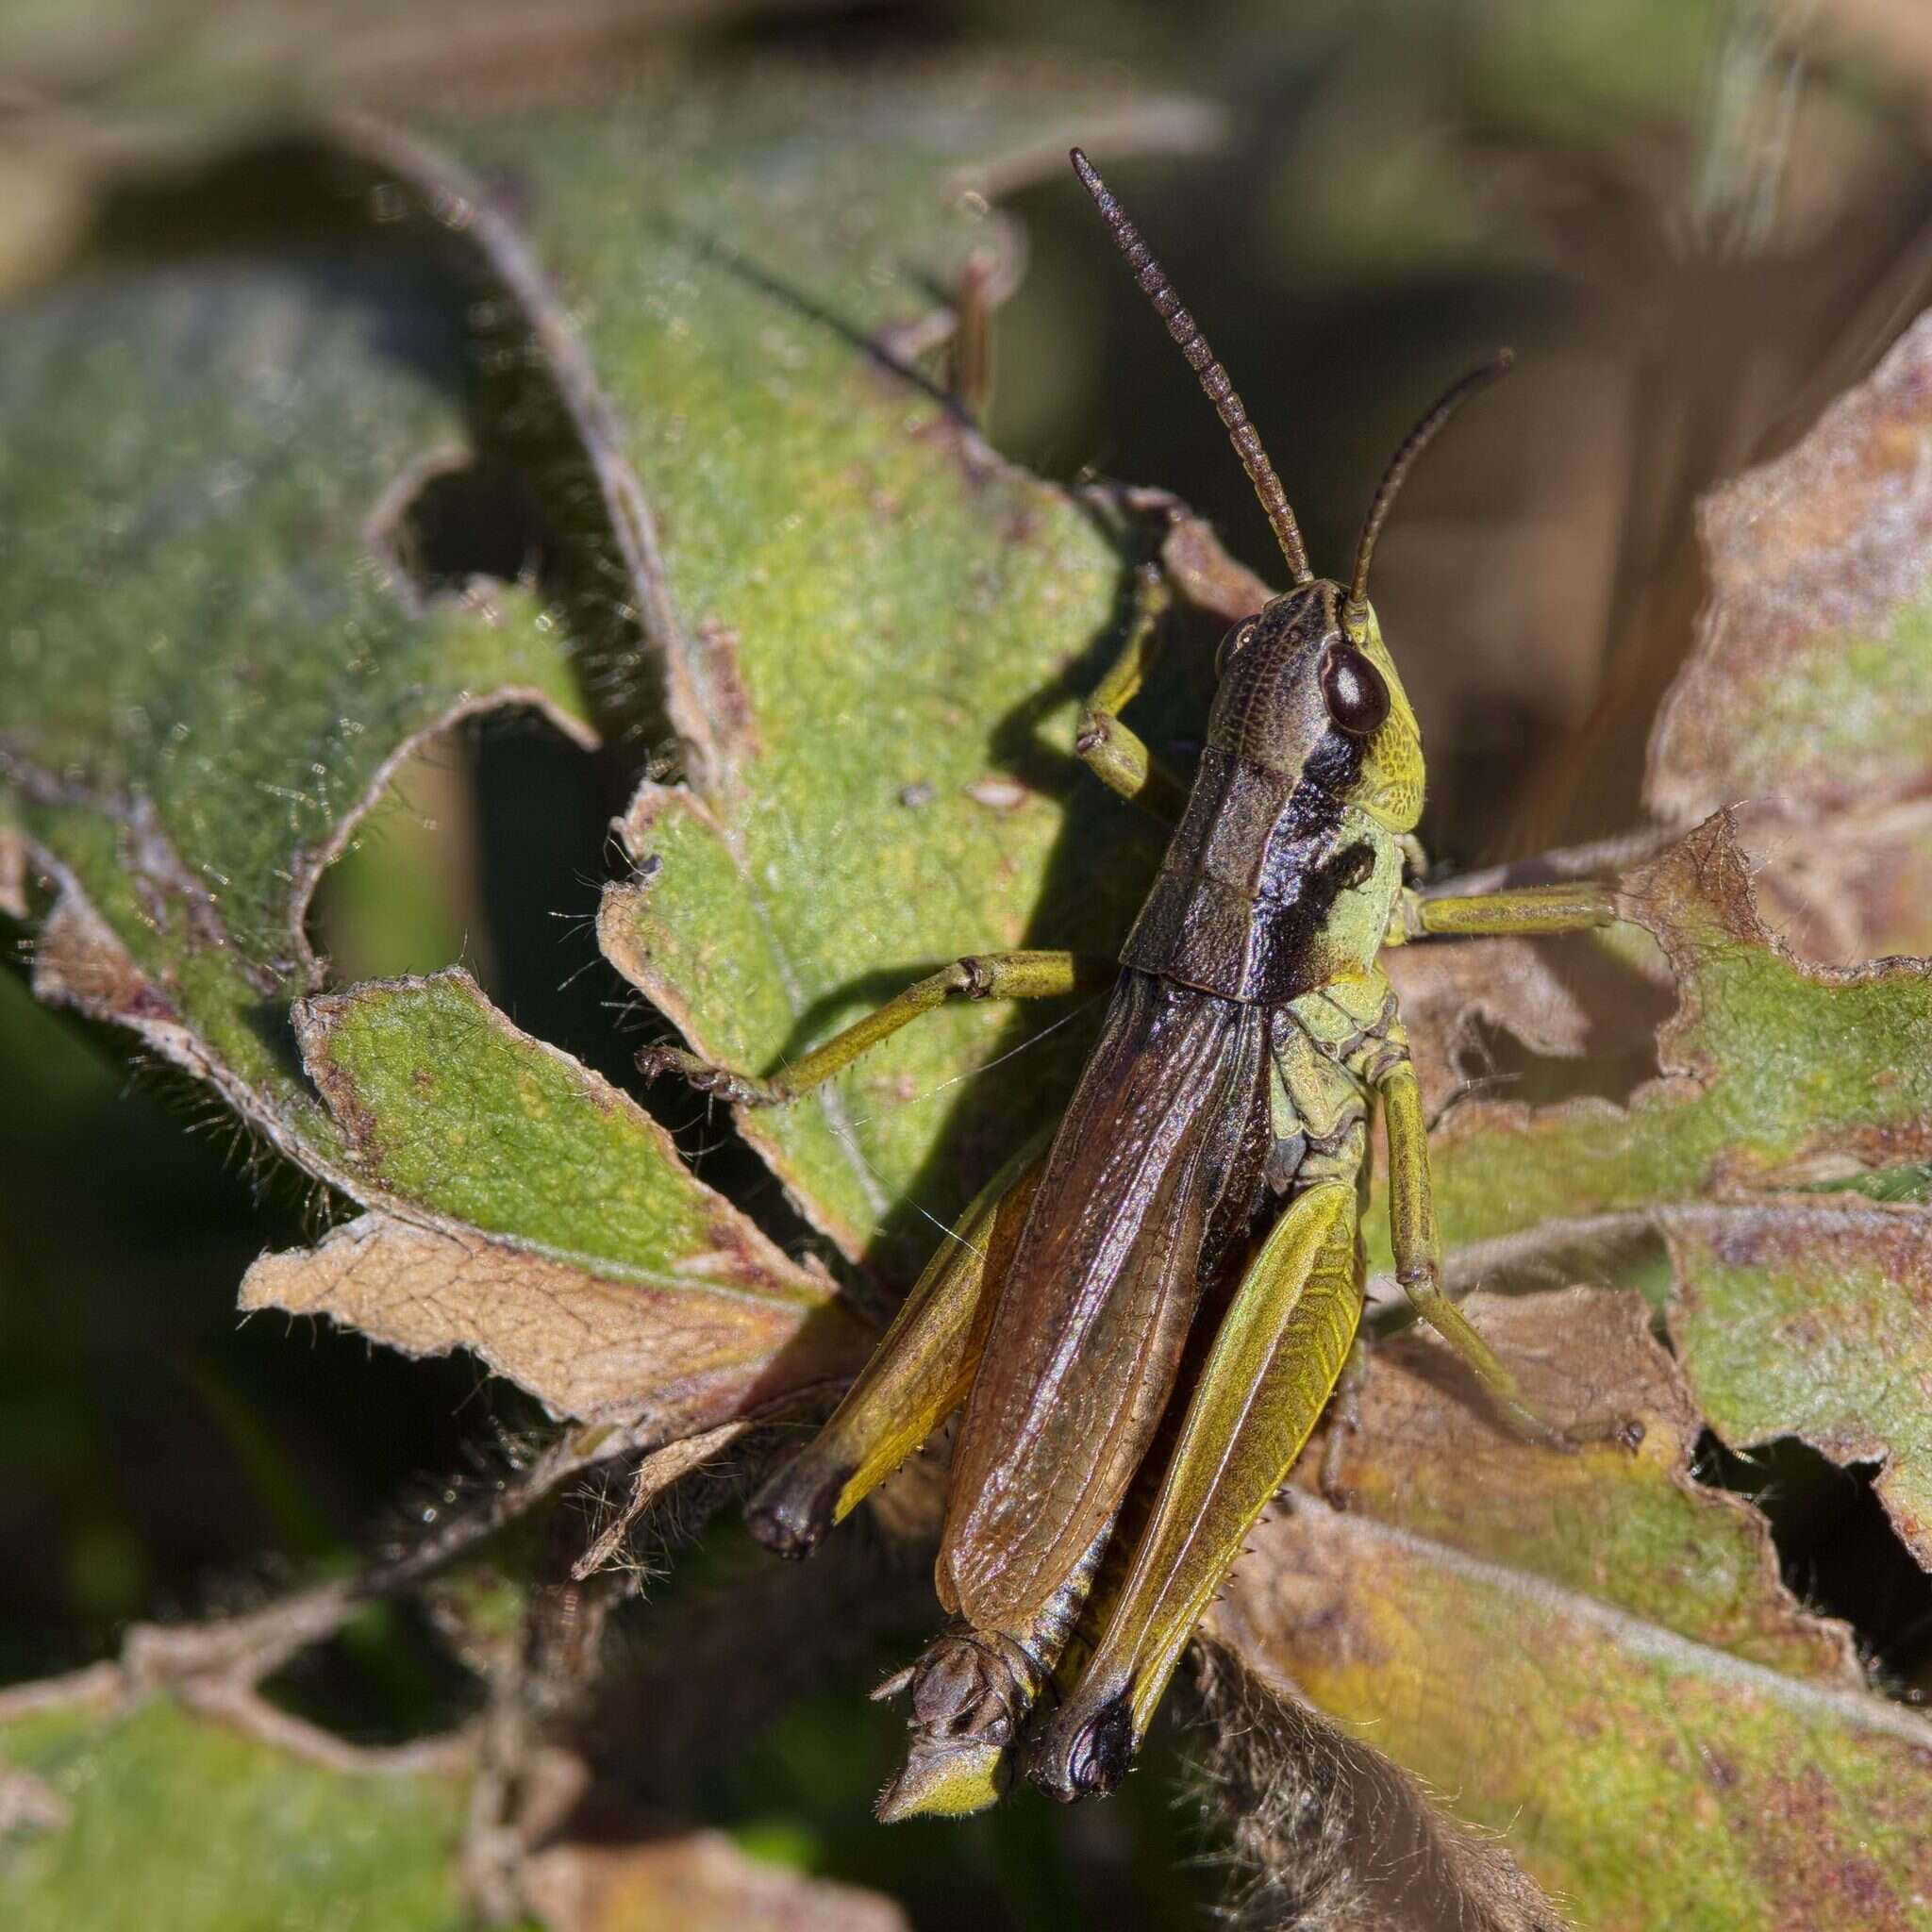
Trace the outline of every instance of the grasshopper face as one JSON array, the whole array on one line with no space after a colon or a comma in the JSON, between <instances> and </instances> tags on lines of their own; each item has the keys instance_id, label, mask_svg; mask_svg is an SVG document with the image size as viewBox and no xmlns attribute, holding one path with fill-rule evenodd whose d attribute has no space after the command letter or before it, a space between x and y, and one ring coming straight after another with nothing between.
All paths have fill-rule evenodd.
<instances>
[{"instance_id":1,"label":"grasshopper face","mask_svg":"<svg viewBox=\"0 0 1932 1932\"><path fill-rule=\"evenodd\" d=\"M1421 809L1424 776L1420 731L1367 605L1357 615L1338 583L1313 579L1275 599L1224 640L1219 661L1221 677L1189 807L1123 957L1124 963L1224 999L1274 1005L1369 967L1385 936L1402 877L1399 835L1413 825Z\"/></svg>"},{"instance_id":2,"label":"grasshopper face","mask_svg":"<svg viewBox=\"0 0 1932 1932\"><path fill-rule=\"evenodd\" d=\"M1263 770L1319 786L1341 804L1361 808L1391 835L1411 831L1420 815L1424 787L1420 729L1372 609L1348 613L1343 587L1324 578L1273 599L1257 617L1230 631L1218 658L1221 681L1208 724L1208 744Z\"/></svg>"}]
</instances>

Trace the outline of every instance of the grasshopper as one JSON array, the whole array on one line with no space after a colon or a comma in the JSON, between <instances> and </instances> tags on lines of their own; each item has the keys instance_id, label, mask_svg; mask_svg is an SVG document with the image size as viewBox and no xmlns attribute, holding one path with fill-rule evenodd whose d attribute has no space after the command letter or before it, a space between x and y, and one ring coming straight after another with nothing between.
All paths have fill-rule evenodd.
<instances>
[{"instance_id":1,"label":"grasshopper","mask_svg":"<svg viewBox=\"0 0 1932 1932\"><path fill-rule=\"evenodd\" d=\"M791 1103L916 1017L951 999L1036 999L1112 987L1097 1041L1051 1142L1023 1148L969 1208L827 1424L751 1501L753 1532L779 1553L800 1557L958 1411L935 1588L954 1624L878 1694L911 1692L908 1765L881 1800L881 1817L972 1811L994 1800L1018 1770L1063 1800L1110 1790L1128 1768L1191 1635L1311 1434L1354 1349L1363 1309L1371 1117L1384 1123L1395 1273L1418 1313L1449 1341L1513 1427L1551 1447L1572 1442L1526 1407L1512 1375L1442 1290L1423 1100L1379 949L1430 934L1545 933L1607 924L1618 915L1607 887L1574 884L1424 901L1403 879L1424 793L1420 730L1365 592L1377 536L1407 471L1460 404L1507 366L1507 355L1461 378L1439 399L1395 453L1371 503L1347 584L1314 576L1283 487L1229 379L1123 209L1077 148L1073 165L1229 433L1281 547L1292 586L1225 635L1199 769L1184 787L1122 719L1158 649L1162 592L1148 577L1124 651L1085 707L1074 749L1104 783L1174 825L1162 868L1117 960L1035 950L964 958L914 985L771 1078L753 1078L661 1047L641 1059L742 1106Z\"/></svg>"}]
</instances>

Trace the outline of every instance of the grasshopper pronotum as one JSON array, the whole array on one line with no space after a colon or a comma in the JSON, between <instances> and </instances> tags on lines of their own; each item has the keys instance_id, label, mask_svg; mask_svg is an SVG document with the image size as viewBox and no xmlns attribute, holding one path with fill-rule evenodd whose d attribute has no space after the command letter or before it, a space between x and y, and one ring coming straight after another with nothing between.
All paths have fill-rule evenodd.
<instances>
[{"instance_id":1,"label":"grasshopper pronotum","mask_svg":"<svg viewBox=\"0 0 1932 1932\"><path fill-rule=\"evenodd\" d=\"M1141 686L1158 639L1159 584L1150 579L1124 651L1087 705L1075 749L1105 783L1174 824L1164 863L1117 961L1032 951L959 958L770 1078L756 1080L661 1048L642 1059L743 1105L784 1104L808 1091L918 1015L953 997L1026 999L1113 986L1098 1041L1051 1144L1023 1149L969 1208L833 1417L752 1501L753 1529L771 1547L800 1557L958 1408L936 1591L956 1624L886 1688L912 1691L911 1750L880 1815L970 1811L993 1800L1017 1768L1062 1799L1111 1790L1127 1768L1189 1638L1316 1424L1353 1347L1364 1299L1363 1213L1374 1111L1384 1119L1397 1279L1519 1430L1545 1443L1566 1441L1524 1406L1507 1369L1441 1291L1423 1104L1380 947L1430 933L1545 933L1610 923L1610 892L1590 884L1424 901L1403 884L1404 849L1424 804L1420 730L1365 592L1377 534L1407 470L1460 403L1507 365L1501 357L1447 390L1396 452L1372 502L1348 584L1314 577L1282 486L1225 374L1117 202L1077 149L1073 164L1229 432L1279 542L1292 586L1223 641L1206 743L1191 786L1168 774L1120 715Z\"/></svg>"}]
</instances>

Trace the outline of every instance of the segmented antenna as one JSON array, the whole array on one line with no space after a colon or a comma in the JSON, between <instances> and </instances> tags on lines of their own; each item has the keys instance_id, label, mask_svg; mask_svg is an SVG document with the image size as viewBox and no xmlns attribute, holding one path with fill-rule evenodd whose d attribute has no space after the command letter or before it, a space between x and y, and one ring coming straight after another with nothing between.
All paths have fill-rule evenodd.
<instances>
[{"instance_id":1,"label":"segmented antenna","mask_svg":"<svg viewBox=\"0 0 1932 1932\"><path fill-rule=\"evenodd\" d=\"M1226 429L1248 475L1297 586L1313 580L1301 534L1277 475L1232 383L1130 220L1077 146L1071 151L1072 164L1108 225L1131 270L1191 366Z\"/></svg>"},{"instance_id":2,"label":"segmented antenna","mask_svg":"<svg viewBox=\"0 0 1932 1932\"><path fill-rule=\"evenodd\" d=\"M1350 590L1343 607L1344 621L1359 625L1367 616L1366 586L1375 543L1397 493L1410 468L1453 415L1472 395L1507 372L1514 360L1513 352L1506 348L1491 360L1466 373L1446 389L1399 446L1389 463L1374 495L1358 541Z\"/></svg>"}]
</instances>

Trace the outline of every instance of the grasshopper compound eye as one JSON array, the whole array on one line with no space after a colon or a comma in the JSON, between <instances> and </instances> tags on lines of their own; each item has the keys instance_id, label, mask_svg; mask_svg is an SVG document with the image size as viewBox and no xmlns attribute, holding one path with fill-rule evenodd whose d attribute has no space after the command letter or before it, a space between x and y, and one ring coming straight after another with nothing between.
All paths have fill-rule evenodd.
<instances>
[{"instance_id":1,"label":"grasshopper compound eye","mask_svg":"<svg viewBox=\"0 0 1932 1932\"><path fill-rule=\"evenodd\" d=\"M1364 654L1344 641L1332 648L1321 674L1322 691L1332 720L1343 732L1365 739L1379 729L1388 717L1391 702L1385 679Z\"/></svg>"},{"instance_id":2,"label":"grasshopper compound eye","mask_svg":"<svg viewBox=\"0 0 1932 1932\"><path fill-rule=\"evenodd\" d=\"M1214 664L1217 676L1224 675L1234 657L1251 641L1256 627L1254 620L1249 619L1232 627L1225 635L1217 649Z\"/></svg>"}]
</instances>

